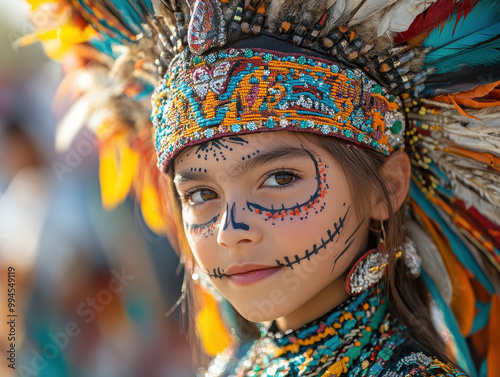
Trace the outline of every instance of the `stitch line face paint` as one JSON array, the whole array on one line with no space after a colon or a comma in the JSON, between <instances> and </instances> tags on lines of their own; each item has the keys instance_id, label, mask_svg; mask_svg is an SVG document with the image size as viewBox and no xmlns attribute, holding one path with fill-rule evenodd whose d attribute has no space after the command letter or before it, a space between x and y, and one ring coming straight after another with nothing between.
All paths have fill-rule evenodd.
<instances>
[{"instance_id":1,"label":"stitch line face paint","mask_svg":"<svg viewBox=\"0 0 500 377\"><path fill-rule=\"evenodd\" d=\"M284 266L288 267L292 269L294 264L300 264L301 261L306 259L309 261L311 260L311 256L317 255L320 250L326 249L327 245L333 241L336 237L339 238L344 227L345 221L347 217L351 207L349 206L343 216L338 218L338 223L334 221L333 228L333 233L331 229L327 230L327 234L328 236L325 241L322 237L320 245L314 244L311 251L306 250L304 255L300 256L297 254L294 255L294 259L292 260L287 256L284 257L284 264L281 260L277 259L276 262L278 266Z\"/></svg>"},{"instance_id":2,"label":"stitch line face paint","mask_svg":"<svg viewBox=\"0 0 500 377\"><path fill-rule=\"evenodd\" d=\"M224 270L222 270L219 268L215 268L211 270L213 271L207 270L206 272L209 277L216 279L221 279L226 276L227 276L224 272Z\"/></svg>"},{"instance_id":3,"label":"stitch line face paint","mask_svg":"<svg viewBox=\"0 0 500 377\"><path fill-rule=\"evenodd\" d=\"M304 150L310 157L314 164L316 174L317 188L313 195L311 195L309 199L301 204L297 203L294 206L286 207L282 204L281 208L274 208L274 204L269 208L256 203L247 201L246 205L249 210L258 214L262 214L266 216L266 220L275 220L279 218L283 221L287 216L291 218L302 215L303 218L307 218L308 212L318 207L315 213L321 212L324 208L324 202L320 207L320 202L326 194L328 186L326 183L326 173L325 175L326 165L322 162L317 160L312 153L302 146Z\"/></svg>"}]
</instances>

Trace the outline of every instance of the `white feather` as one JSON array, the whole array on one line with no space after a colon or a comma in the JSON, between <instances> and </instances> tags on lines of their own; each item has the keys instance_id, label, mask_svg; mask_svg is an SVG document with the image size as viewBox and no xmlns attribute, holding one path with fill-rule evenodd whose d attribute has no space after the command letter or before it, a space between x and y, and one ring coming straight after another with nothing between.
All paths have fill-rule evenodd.
<instances>
[{"instance_id":1,"label":"white feather","mask_svg":"<svg viewBox=\"0 0 500 377\"><path fill-rule=\"evenodd\" d=\"M455 123L443 125L441 129L444 137L446 137L455 144L463 148L481 152L487 152L500 157L500 128L497 129L489 127L479 126L467 128Z\"/></svg>"},{"instance_id":2,"label":"white feather","mask_svg":"<svg viewBox=\"0 0 500 377\"><path fill-rule=\"evenodd\" d=\"M433 3L438 0L400 0L389 8L381 19L377 31L377 36L380 37L384 35L388 35L395 32L402 32L407 30L415 18Z\"/></svg>"},{"instance_id":3,"label":"white feather","mask_svg":"<svg viewBox=\"0 0 500 377\"><path fill-rule=\"evenodd\" d=\"M329 7L328 8L328 17L325 26L322 31L322 34L329 34L325 31L331 30L339 24L339 20L345 11L346 5L346 0L331 0L331 6L328 2Z\"/></svg>"},{"instance_id":4,"label":"white feather","mask_svg":"<svg viewBox=\"0 0 500 377\"><path fill-rule=\"evenodd\" d=\"M67 150L78 133L87 123L92 115L94 115L98 108L105 106L109 99L112 91L112 89L101 84L94 87L94 89L87 92L78 99L71 107L69 111L65 115L58 125L56 135L55 146L57 151L60 152Z\"/></svg>"},{"instance_id":5,"label":"white feather","mask_svg":"<svg viewBox=\"0 0 500 377\"><path fill-rule=\"evenodd\" d=\"M487 218L493 222L500 226L500 214L497 208L487 201L478 195L472 190L464 185L460 184L459 182L455 182L452 187L453 193L464 202L467 208L472 207L479 208L481 213Z\"/></svg>"},{"instance_id":6,"label":"white feather","mask_svg":"<svg viewBox=\"0 0 500 377\"><path fill-rule=\"evenodd\" d=\"M390 6L398 0L386 0L382 1L378 0L368 0L362 5L358 11L354 14L349 22L348 26L354 26L369 20L373 15L381 10Z\"/></svg>"},{"instance_id":7,"label":"white feather","mask_svg":"<svg viewBox=\"0 0 500 377\"><path fill-rule=\"evenodd\" d=\"M452 191L455 196L465 202L467 206L473 206L494 223L500 225L500 174L481 163L475 160L460 157L437 150L429 150L429 155L440 169L445 173L450 181Z\"/></svg>"},{"instance_id":8,"label":"white feather","mask_svg":"<svg viewBox=\"0 0 500 377\"><path fill-rule=\"evenodd\" d=\"M342 16L348 16L350 17L352 13L358 6L363 0L347 0L346 3Z\"/></svg>"},{"instance_id":9,"label":"white feather","mask_svg":"<svg viewBox=\"0 0 500 377\"><path fill-rule=\"evenodd\" d=\"M415 244L418 253L421 257L422 261L422 267L425 271L433 280L443 299L447 304L451 303L453 293L453 289L450 277L442 259L441 255L433 241L417 222L406 216L405 221L405 226L412 240Z\"/></svg>"},{"instance_id":10,"label":"white feather","mask_svg":"<svg viewBox=\"0 0 500 377\"><path fill-rule=\"evenodd\" d=\"M328 24L329 23L335 23L341 16L344 12L346 5L345 0L332 0L330 6L330 3L328 8L329 14Z\"/></svg>"}]
</instances>

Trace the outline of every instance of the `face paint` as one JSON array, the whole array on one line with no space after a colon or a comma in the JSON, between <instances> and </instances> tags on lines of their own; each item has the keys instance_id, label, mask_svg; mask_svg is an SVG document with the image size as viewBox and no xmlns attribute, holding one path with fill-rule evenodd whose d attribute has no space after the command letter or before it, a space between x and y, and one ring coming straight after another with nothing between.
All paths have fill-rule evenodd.
<instances>
[{"instance_id":1,"label":"face paint","mask_svg":"<svg viewBox=\"0 0 500 377\"><path fill-rule=\"evenodd\" d=\"M242 222L237 222L235 219L235 203L233 203L229 212L229 206L230 205L226 204L226 218L225 223L223 228L225 231L228 227L230 223L234 230L235 229L249 230L249 226L246 224Z\"/></svg>"},{"instance_id":2,"label":"face paint","mask_svg":"<svg viewBox=\"0 0 500 377\"><path fill-rule=\"evenodd\" d=\"M216 269L214 268L211 273L208 269L206 272L209 277L216 279L221 279L226 276L224 272L224 270L222 270L219 268Z\"/></svg>"},{"instance_id":3,"label":"face paint","mask_svg":"<svg viewBox=\"0 0 500 377\"><path fill-rule=\"evenodd\" d=\"M293 206L287 208L283 205L279 208L275 208L272 204L270 208L251 202L247 201L246 205L249 210L258 214L266 215L265 221L281 219L282 222L286 217L292 219L296 217L300 217L300 220L306 219L310 211L314 210L316 214L324 210L324 203L323 199L327 192L328 185L326 183L326 170L327 166L322 162L314 157L314 155L304 148L304 149L314 163L315 171L315 178L317 182L317 186L315 192L311 195L309 199L301 204L297 203Z\"/></svg>"},{"instance_id":4,"label":"face paint","mask_svg":"<svg viewBox=\"0 0 500 377\"><path fill-rule=\"evenodd\" d=\"M258 150L254 151L256 152L252 152L252 154L247 154L247 156L242 156L241 159L242 161L249 160L254 156L258 154L259 153L261 152Z\"/></svg>"},{"instance_id":5,"label":"face paint","mask_svg":"<svg viewBox=\"0 0 500 377\"><path fill-rule=\"evenodd\" d=\"M364 219L363 219L352 233L346 240L343 244L348 245L335 257L332 268L330 274L332 274L336 266L337 262L350 248L354 242L355 241L354 236L358 231L363 223L364 223Z\"/></svg>"},{"instance_id":6,"label":"face paint","mask_svg":"<svg viewBox=\"0 0 500 377\"><path fill-rule=\"evenodd\" d=\"M357 255L366 248L368 237L368 221L361 221L369 216L355 205L360 201L352 195L342 164L319 146L307 140L299 139L291 133L283 131L275 134L280 137L263 137L259 135L243 135L244 144L225 144L234 150L223 148L226 160L213 158L213 153L205 159L196 146L189 149L175 160L175 173L174 182L183 201L183 218L187 221L186 236L199 268L209 276L214 287L247 319L259 321L276 319L294 313L323 292L332 293L329 287L341 280ZM237 283L254 275L267 277L245 284ZM273 274L265 274L267 269L273 270ZM328 296L319 302L328 302ZM219 149L211 144L208 148Z\"/></svg>"},{"instance_id":7,"label":"face paint","mask_svg":"<svg viewBox=\"0 0 500 377\"><path fill-rule=\"evenodd\" d=\"M333 232L330 228L327 232L327 236L326 239L321 238L321 244L314 244L311 251L307 250L300 256L297 254L295 254L291 261L288 256L284 256L284 263L277 258L276 262L278 266L284 266L288 267L292 269L294 264L300 264L304 259L310 261L311 256L317 255L319 251L326 248L328 244L332 242L336 238L340 238L341 232L343 230L346 218L347 218L350 208L349 206L342 217L339 217L338 222L334 222L333 227Z\"/></svg>"},{"instance_id":8,"label":"face paint","mask_svg":"<svg viewBox=\"0 0 500 377\"><path fill-rule=\"evenodd\" d=\"M207 173L207 169L199 168L191 167L190 170L192 172L200 172L204 171L202 172Z\"/></svg>"},{"instance_id":9,"label":"face paint","mask_svg":"<svg viewBox=\"0 0 500 377\"><path fill-rule=\"evenodd\" d=\"M186 222L184 222L184 226L187 232L188 232L193 235L201 235L205 237L213 236L214 232L214 228L218 222L220 215L220 213L219 213L207 222L200 224L190 224Z\"/></svg>"},{"instance_id":10,"label":"face paint","mask_svg":"<svg viewBox=\"0 0 500 377\"><path fill-rule=\"evenodd\" d=\"M215 161L226 160L227 158L224 152L232 152L235 147L242 146L249 143L246 140L240 137L227 137L225 138L217 139L204 143L197 147L195 153L199 159L208 160L208 157L212 157L215 158Z\"/></svg>"}]
</instances>

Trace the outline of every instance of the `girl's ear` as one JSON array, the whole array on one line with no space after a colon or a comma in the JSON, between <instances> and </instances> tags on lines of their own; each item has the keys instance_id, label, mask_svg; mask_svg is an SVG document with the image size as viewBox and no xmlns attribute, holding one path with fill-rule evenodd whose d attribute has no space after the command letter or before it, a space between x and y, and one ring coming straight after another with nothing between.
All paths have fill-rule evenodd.
<instances>
[{"instance_id":1,"label":"girl's ear","mask_svg":"<svg viewBox=\"0 0 500 377\"><path fill-rule=\"evenodd\" d=\"M390 155L382 167L380 172L382 180L386 186L393 212L398 210L403 204L408 196L411 174L411 163L408 155L402 151L397 151ZM374 201L371 205L371 218L380 221L388 219L391 215L387 206L383 191L382 190L374 197Z\"/></svg>"}]
</instances>

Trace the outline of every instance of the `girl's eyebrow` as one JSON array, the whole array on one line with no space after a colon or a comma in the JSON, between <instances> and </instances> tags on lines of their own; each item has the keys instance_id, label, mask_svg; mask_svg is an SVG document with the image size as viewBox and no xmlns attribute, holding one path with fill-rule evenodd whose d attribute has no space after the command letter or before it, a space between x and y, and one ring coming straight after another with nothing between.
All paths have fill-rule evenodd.
<instances>
[{"instance_id":1,"label":"girl's eyebrow","mask_svg":"<svg viewBox=\"0 0 500 377\"><path fill-rule=\"evenodd\" d=\"M239 178L251 169L256 168L271 162L284 162L306 157L311 159L311 154L302 146L298 147L289 145L276 145L265 151L259 151L259 153L247 160L243 161L239 161L232 165L232 169L226 173L228 177L235 179ZM210 175L204 172L195 172L186 170L175 173L174 183L178 185L191 181L207 180L211 180Z\"/></svg>"}]
</instances>

